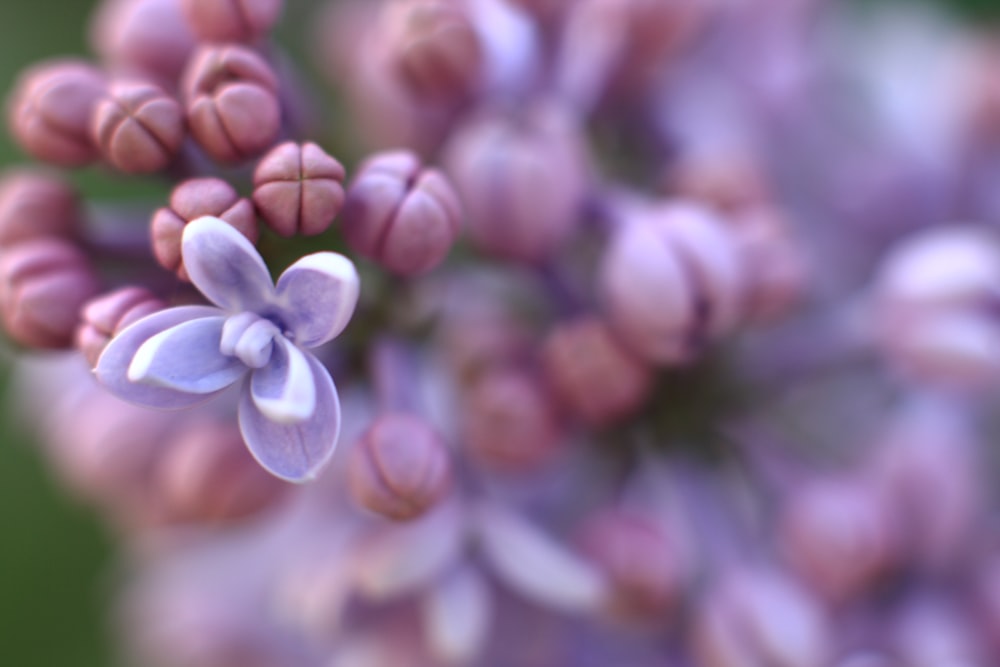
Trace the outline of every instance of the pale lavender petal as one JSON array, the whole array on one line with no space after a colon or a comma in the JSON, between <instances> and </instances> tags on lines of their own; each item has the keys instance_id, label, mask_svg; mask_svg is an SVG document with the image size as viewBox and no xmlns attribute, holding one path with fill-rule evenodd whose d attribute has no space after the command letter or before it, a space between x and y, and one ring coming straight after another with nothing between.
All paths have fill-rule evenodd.
<instances>
[{"instance_id":1,"label":"pale lavender petal","mask_svg":"<svg viewBox=\"0 0 1000 667\"><path fill-rule=\"evenodd\" d=\"M312 416L316 408L317 387L306 354L280 335L275 338L270 361L267 365L253 372L250 385L250 394L256 406L263 415L272 421L284 424L293 424L301 422Z\"/></svg>"},{"instance_id":2,"label":"pale lavender petal","mask_svg":"<svg viewBox=\"0 0 1000 667\"><path fill-rule=\"evenodd\" d=\"M127 371L128 379L133 382L161 387L196 394L207 394L216 392L230 385L247 372L247 367L238 358L221 354L219 346L225 315L188 320L151 337L138 348Z\"/></svg>"},{"instance_id":3,"label":"pale lavender petal","mask_svg":"<svg viewBox=\"0 0 1000 667\"><path fill-rule=\"evenodd\" d=\"M344 330L353 313L359 296L359 278L353 263L342 255L330 252L322 252L306 256L291 265L280 277L277 284L278 305L281 319L297 345L303 348L312 348L330 340Z\"/></svg>"},{"instance_id":4,"label":"pale lavender petal","mask_svg":"<svg viewBox=\"0 0 1000 667\"><path fill-rule=\"evenodd\" d=\"M480 654L489 634L492 612L492 598L490 590L482 574L469 565L464 565L448 573L428 591L423 600L423 619L429 647L441 664L469 664Z\"/></svg>"},{"instance_id":5,"label":"pale lavender petal","mask_svg":"<svg viewBox=\"0 0 1000 667\"><path fill-rule=\"evenodd\" d=\"M111 393L125 400L149 407L176 409L188 407L207 400L210 395L186 393L167 388L132 382L128 377L128 370L137 351L147 340L160 333L181 323L201 318L218 317L223 313L217 308L206 306L182 306L158 311L135 322L113 338L102 353L95 370L97 378Z\"/></svg>"},{"instance_id":6,"label":"pale lavender petal","mask_svg":"<svg viewBox=\"0 0 1000 667\"><path fill-rule=\"evenodd\" d=\"M263 467L276 476L291 482L303 482L315 478L323 467L329 462L337 443L341 420L339 399L333 382L327 370L310 354L306 354L315 385L315 410L310 418L294 424L282 424L268 419L258 408L251 394L250 386L246 387L241 398L239 409L239 423L245 441L251 453Z\"/></svg>"},{"instance_id":7,"label":"pale lavender petal","mask_svg":"<svg viewBox=\"0 0 1000 667\"><path fill-rule=\"evenodd\" d=\"M181 249L184 267L191 281L205 297L225 310L235 313L243 311L261 312L273 298L274 288L267 268L263 260L251 242L231 225L218 218L204 216L189 223L184 229Z\"/></svg>"}]
</instances>

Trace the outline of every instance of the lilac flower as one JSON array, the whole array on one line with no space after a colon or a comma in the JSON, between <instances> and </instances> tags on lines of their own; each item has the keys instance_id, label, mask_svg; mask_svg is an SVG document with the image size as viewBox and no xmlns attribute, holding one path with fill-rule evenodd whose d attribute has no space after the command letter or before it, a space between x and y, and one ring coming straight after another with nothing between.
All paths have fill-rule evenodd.
<instances>
[{"instance_id":1,"label":"lilac flower","mask_svg":"<svg viewBox=\"0 0 1000 667\"><path fill-rule=\"evenodd\" d=\"M332 455L340 430L340 405L336 389L326 368L308 350L331 340L345 328L358 301L359 281L354 265L342 255L323 251L303 257L286 270L274 286L262 257L242 234L221 219L206 216L191 222L184 230L181 249L185 268L193 284L216 306L182 306L166 309L140 319L113 339L102 354L96 369L97 377L111 392L131 402L158 408L178 409L198 404L238 381L244 381L239 407L239 424L245 442L259 463L276 476L298 483L315 477Z\"/></svg>"}]
</instances>

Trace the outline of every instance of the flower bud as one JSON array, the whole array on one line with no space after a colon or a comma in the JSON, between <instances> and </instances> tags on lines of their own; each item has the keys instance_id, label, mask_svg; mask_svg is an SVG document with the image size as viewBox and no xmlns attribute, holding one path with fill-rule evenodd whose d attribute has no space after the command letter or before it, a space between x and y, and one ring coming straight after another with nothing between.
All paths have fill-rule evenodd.
<instances>
[{"instance_id":1,"label":"flower bud","mask_svg":"<svg viewBox=\"0 0 1000 667\"><path fill-rule=\"evenodd\" d=\"M171 89L175 85L196 45L194 36L184 20L177 0L103 0L90 25L89 40L91 47L108 66L121 73L149 76Z\"/></svg>"},{"instance_id":2,"label":"flower bud","mask_svg":"<svg viewBox=\"0 0 1000 667\"><path fill-rule=\"evenodd\" d=\"M136 81L112 83L106 97L97 105L92 126L92 134L104 157L115 168L126 173L148 173L158 171L166 167L179 150L185 134L183 112L179 104L155 85Z\"/></svg>"},{"instance_id":3,"label":"flower bud","mask_svg":"<svg viewBox=\"0 0 1000 667\"><path fill-rule=\"evenodd\" d=\"M665 178L664 189L671 196L700 201L728 214L765 205L772 199L762 166L750 156L738 150L716 152L702 151L683 156L671 166Z\"/></svg>"},{"instance_id":4,"label":"flower bud","mask_svg":"<svg viewBox=\"0 0 1000 667\"><path fill-rule=\"evenodd\" d=\"M18 169L6 172L0 180L0 248L5 248L29 239L51 236L71 239L77 235L81 216L79 197L73 186L54 173L28 169Z\"/></svg>"},{"instance_id":5,"label":"flower bud","mask_svg":"<svg viewBox=\"0 0 1000 667\"><path fill-rule=\"evenodd\" d=\"M590 425L604 426L631 415L642 407L652 387L653 376L650 368L636 358L616 340L603 321L596 318L588 318L556 326L546 341L542 353L542 361L547 381L557 400L573 414Z\"/></svg>"},{"instance_id":6,"label":"flower bud","mask_svg":"<svg viewBox=\"0 0 1000 667\"><path fill-rule=\"evenodd\" d=\"M0 257L0 311L5 329L14 340L26 346L38 348L64 348L72 344L74 332L80 320L81 306L99 290L99 281L87 257L74 245L62 239L51 237L25 241L5 250Z\"/></svg>"},{"instance_id":7,"label":"flower bud","mask_svg":"<svg viewBox=\"0 0 1000 667\"><path fill-rule=\"evenodd\" d=\"M181 0L181 7L188 24L202 42L231 42L252 43L265 36L278 21L284 6L284 0Z\"/></svg>"},{"instance_id":8,"label":"flower bud","mask_svg":"<svg viewBox=\"0 0 1000 667\"><path fill-rule=\"evenodd\" d=\"M151 222L151 232L154 255L161 266L176 273L182 280L187 278L182 264L180 249L183 230L187 223L197 218L208 215L221 218L238 230L254 244L258 238L258 233L253 205L249 200L240 197L233 187L223 180L215 178L200 178L185 181L176 186L170 197L170 206L156 211Z\"/></svg>"},{"instance_id":9,"label":"flower bud","mask_svg":"<svg viewBox=\"0 0 1000 667\"><path fill-rule=\"evenodd\" d=\"M269 151L257 165L253 177L254 188L253 201L258 212L272 230L282 236L289 237L297 234L318 235L327 229L341 208L345 197L342 183L346 172L341 164L312 142L301 144L286 142Z\"/></svg>"},{"instance_id":10,"label":"flower bud","mask_svg":"<svg viewBox=\"0 0 1000 667\"><path fill-rule=\"evenodd\" d=\"M422 418L402 413L390 413L379 417L354 447L350 463L349 480L351 494L357 504L373 512L395 520L410 520L422 515L439 501L450 487L450 461L446 446L438 433Z\"/></svg>"},{"instance_id":11,"label":"flower bud","mask_svg":"<svg viewBox=\"0 0 1000 667\"><path fill-rule=\"evenodd\" d=\"M176 521L214 522L240 519L254 515L273 506L285 496L289 486L263 469L251 456L235 423L214 421L200 421L189 425L167 441L156 474L160 500L168 517Z\"/></svg>"},{"instance_id":12,"label":"flower bud","mask_svg":"<svg viewBox=\"0 0 1000 667\"><path fill-rule=\"evenodd\" d=\"M734 213L728 220L746 271L747 286L746 291L745 317L752 321L762 322L774 319L787 312L805 292L808 275L808 271L802 249L793 237L784 218L779 211L768 207L757 207Z\"/></svg>"},{"instance_id":13,"label":"flower bud","mask_svg":"<svg viewBox=\"0 0 1000 667\"><path fill-rule=\"evenodd\" d=\"M257 156L273 144L281 129L281 114L278 80L271 66L257 53L245 47L233 45L219 46L203 46L193 55L184 74L182 87L187 104L186 111L191 134L201 147L214 159L220 162L235 163Z\"/></svg>"},{"instance_id":14,"label":"flower bud","mask_svg":"<svg viewBox=\"0 0 1000 667\"><path fill-rule=\"evenodd\" d=\"M145 288L136 286L127 286L101 295L87 302L81 312L81 322L75 334L75 346L80 350L91 367L96 367L97 361L110 339L126 327L140 318L164 308L166 304Z\"/></svg>"},{"instance_id":15,"label":"flower bud","mask_svg":"<svg viewBox=\"0 0 1000 667\"><path fill-rule=\"evenodd\" d=\"M666 364L686 363L695 357L706 343L734 329L744 308L745 272L735 241L723 222L708 210L691 203L672 202L636 210L612 238L599 267L599 288L612 325L630 347L645 359Z\"/></svg>"},{"instance_id":16,"label":"flower bud","mask_svg":"<svg viewBox=\"0 0 1000 667\"><path fill-rule=\"evenodd\" d=\"M470 239L483 250L500 257L528 261L538 261L550 255L567 239L579 222L586 192L588 163L577 125L565 111L555 106L543 105L531 109L521 118L488 115L475 118L455 132L444 150L444 164L467 211Z\"/></svg>"},{"instance_id":17,"label":"flower bud","mask_svg":"<svg viewBox=\"0 0 1000 667\"><path fill-rule=\"evenodd\" d=\"M550 461L561 448L563 433L549 397L535 378L525 372L513 369L496 369L484 373L475 379L464 395L463 429L464 443L470 452L484 463L493 467L512 470L537 467Z\"/></svg>"},{"instance_id":18,"label":"flower bud","mask_svg":"<svg viewBox=\"0 0 1000 667\"><path fill-rule=\"evenodd\" d=\"M412 276L429 271L443 261L456 238L462 219L462 211L457 198L447 178L435 168L424 168L416 155L407 151L378 153L363 164L348 190L343 212L342 221L345 238L352 249L372 259L391 272L404 276Z\"/></svg>"},{"instance_id":19,"label":"flower bud","mask_svg":"<svg viewBox=\"0 0 1000 667\"><path fill-rule=\"evenodd\" d=\"M93 111L105 90L104 76L99 70L82 61L60 60L38 64L22 73L15 85L10 102L8 120L12 136L22 148L35 158L61 166L70 167L85 165L98 157L99 152L91 139L90 128Z\"/></svg>"}]
</instances>

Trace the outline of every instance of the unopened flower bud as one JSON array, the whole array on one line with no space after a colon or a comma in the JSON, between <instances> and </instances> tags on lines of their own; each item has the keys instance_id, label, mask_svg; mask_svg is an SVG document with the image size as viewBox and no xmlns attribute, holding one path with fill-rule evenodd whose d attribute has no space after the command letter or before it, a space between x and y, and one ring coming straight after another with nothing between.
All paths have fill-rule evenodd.
<instances>
[{"instance_id":1,"label":"unopened flower bud","mask_svg":"<svg viewBox=\"0 0 1000 667\"><path fill-rule=\"evenodd\" d=\"M699 201L728 213L732 213L768 204L771 197L762 166L746 154L737 150L694 153L682 157L670 167L665 179L664 190L671 196Z\"/></svg>"},{"instance_id":2,"label":"unopened flower bud","mask_svg":"<svg viewBox=\"0 0 1000 667\"><path fill-rule=\"evenodd\" d=\"M179 103L156 86L148 83L135 81L111 84L107 95L96 107L92 128L93 138L107 161L117 169L126 173L151 173L165 168L178 152L185 134L183 112Z\"/></svg>"},{"instance_id":3,"label":"unopened flower bud","mask_svg":"<svg viewBox=\"0 0 1000 667\"><path fill-rule=\"evenodd\" d=\"M96 159L100 154L90 135L91 120L94 109L105 90L105 78L99 70L82 61L61 60L43 63L29 68L18 79L11 97L8 120L12 135L22 148L37 159L67 167L84 165Z\"/></svg>"},{"instance_id":4,"label":"unopened flower bud","mask_svg":"<svg viewBox=\"0 0 1000 667\"><path fill-rule=\"evenodd\" d=\"M456 238L462 219L462 210L448 179L436 169L424 167L416 155L407 151L378 153L363 164L348 190L342 217L343 230L348 244L356 251L372 259L391 272L404 276L413 276L430 270L443 261Z\"/></svg>"},{"instance_id":5,"label":"unopened flower bud","mask_svg":"<svg viewBox=\"0 0 1000 667\"><path fill-rule=\"evenodd\" d=\"M257 165L253 177L254 188L253 201L258 211L269 227L281 236L289 237L297 234L316 235L326 230L340 210L345 196L342 184L346 172L341 164L312 142L301 144L286 142L269 151Z\"/></svg>"},{"instance_id":6,"label":"unopened flower bud","mask_svg":"<svg viewBox=\"0 0 1000 667\"><path fill-rule=\"evenodd\" d=\"M175 85L196 45L194 36L184 20L178 0L103 0L90 26L89 39L91 47L105 63L117 72L150 76L165 86L171 87Z\"/></svg>"},{"instance_id":7,"label":"unopened flower bud","mask_svg":"<svg viewBox=\"0 0 1000 667\"><path fill-rule=\"evenodd\" d=\"M68 238L77 236L81 215L79 197L73 186L55 173L26 169L7 171L0 180L0 248L4 248L29 239L48 236Z\"/></svg>"},{"instance_id":8,"label":"unopened flower bud","mask_svg":"<svg viewBox=\"0 0 1000 667\"><path fill-rule=\"evenodd\" d=\"M187 278L182 264L180 249L183 230L187 223L202 216L212 216L224 219L255 244L258 238L258 232L253 204L247 198L241 198L232 186L220 179L214 178L189 179L179 184L171 194L169 208L158 209L151 220L151 231L154 255L161 266L177 273L183 280Z\"/></svg>"},{"instance_id":9,"label":"unopened flower bud","mask_svg":"<svg viewBox=\"0 0 1000 667\"><path fill-rule=\"evenodd\" d=\"M567 239L580 220L588 172L588 163L575 121L558 106L542 105L529 110L523 119L489 115L476 118L455 132L445 149L444 164L467 211L470 239L482 249L497 256L525 261L538 261L550 255Z\"/></svg>"},{"instance_id":10,"label":"unopened flower bud","mask_svg":"<svg viewBox=\"0 0 1000 667\"><path fill-rule=\"evenodd\" d=\"M185 95L188 124L192 135L201 147L215 160L228 163L238 162L257 156L273 144L281 129L281 114L278 79L273 69L260 55L246 47L231 45L219 46L203 46L193 55L184 74L182 87Z\"/></svg>"},{"instance_id":11,"label":"unopened flower bud","mask_svg":"<svg viewBox=\"0 0 1000 667\"><path fill-rule=\"evenodd\" d=\"M142 317L162 309L166 304L143 287L127 286L96 297L85 304L81 312L81 323L75 334L75 346L81 351L91 367L95 367L98 359L111 338L129 325Z\"/></svg>"},{"instance_id":12,"label":"unopened flower bud","mask_svg":"<svg viewBox=\"0 0 1000 667\"><path fill-rule=\"evenodd\" d=\"M74 245L62 239L51 237L25 241L5 250L0 257L0 311L5 329L17 343L36 348L65 348L72 343L74 332L79 322L81 306L99 290L99 281L87 257Z\"/></svg>"},{"instance_id":13,"label":"unopened flower bud","mask_svg":"<svg viewBox=\"0 0 1000 667\"><path fill-rule=\"evenodd\" d=\"M450 487L450 461L446 446L439 434L424 419L404 413L389 413L378 418L355 446L350 463L349 480L351 494L358 505L383 516L397 520L410 520L422 515L439 501Z\"/></svg>"},{"instance_id":14,"label":"unopened flower bud","mask_svg":"<svg viewBox=\"0 0 1000 667\"><path fill-rule=\"evenodd\" d=\"M166 442L157 470L158 488L166 515L172 520L206 522L235 520L254 515L272 506L285 496L290 486L264 470L251 456L235 423L211 421L199 421L189 425Z\"/></svg>"},{"instance_id":15,"label":"unopened flower bud","mask_svg":"<svg viewBox=\"0 0 1000 667\"><path fill-rule=\"evenodd\" d=\"M746 268L747 291L744 315L748 320L758 322L773 320L788 311L802 296L806 289L809 275L803 251L797 242L781 212L770 207L755 207L734 213L727 219Z\"/></svg>"},{"instance_id":16,"label":"unopened flower bud","mask_svg":"<svg viewBox=\"0 0 1000 667\"><path fill-rule=\"evenodd\" d=\"M202 42L231 42L252 43L266 35L277 22L283 10L284 0L181 0L181 7L188 24Z\"/></svg>"}]
</instances>

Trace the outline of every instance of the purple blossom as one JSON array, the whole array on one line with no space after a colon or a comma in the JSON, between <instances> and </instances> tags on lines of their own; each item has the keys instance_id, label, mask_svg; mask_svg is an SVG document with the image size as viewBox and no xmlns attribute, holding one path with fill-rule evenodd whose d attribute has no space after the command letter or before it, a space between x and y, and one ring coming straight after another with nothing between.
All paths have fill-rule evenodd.
<instances>
[{"instance_id":1,"label":"purple blossom","mask_svg":"<svg viewBox=\"0 0 1000 667\"><path fill-rule=\"evenodd\" d=\"M326 368L308 350L330 341L345 328L356 306L360 284L354 265L344 256L329 252L312 253L292 264L273 285L264 260L242 234L221 219L206 216L191 222L184 230L181 249L184 265L193 284L216 306L181 306L163 310L138 320L113 339L101 355L96 370L98 379L116 396L149 407L179 409L200 403L238 381L244 381L238 410L240 429L250 451L264 468L282 479L297 482L313 479L332 456L340 430L340 405L336 389Z\"/></svg>"}]
</instances>

